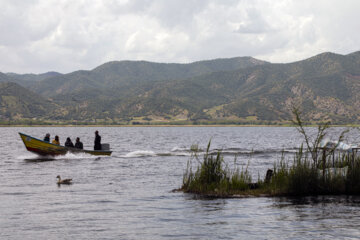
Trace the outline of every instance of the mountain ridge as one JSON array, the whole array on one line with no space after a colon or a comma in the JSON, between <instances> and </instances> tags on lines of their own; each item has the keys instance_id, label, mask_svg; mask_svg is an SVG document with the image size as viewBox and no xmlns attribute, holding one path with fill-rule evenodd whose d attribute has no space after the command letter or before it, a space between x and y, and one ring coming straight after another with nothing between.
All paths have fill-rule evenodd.
<instances>
[{"instance_id":1,"label":"mountain ridge","mask_svg":"<svg viewBox=\"0 0 360 240\"><path fill-rule=\"evenodd\" d=\"M65 121L78 121L93 122L99 120L110 123L119 122L135 122L201 121L226 122L242 123L246 122L257 123L276 123L287 122L291 120L291 106L298 105L302 107L305 119L309 121L325 121L329 120L335 123L359 123L360 93L360 51L344 55L336 54L327 52L293 63L274 64L248 57L200 61L188 64L160 63L155 63L144 61L114 61L105 63L89 71L81 70L48 78L37 82L28 88L46 98L50 98L63 109L52 115Z\"/></svg>"}]
</instances>

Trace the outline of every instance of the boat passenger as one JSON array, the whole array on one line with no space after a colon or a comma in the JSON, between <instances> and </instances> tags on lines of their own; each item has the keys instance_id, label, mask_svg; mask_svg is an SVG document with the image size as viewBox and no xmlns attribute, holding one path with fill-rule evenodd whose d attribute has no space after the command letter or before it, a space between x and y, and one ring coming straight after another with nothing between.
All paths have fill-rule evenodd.
<instances>
[{"instance_id":1,"label":"boat passenger","mask_svg":"<svg viewBox=\"0 0 360 240\"><path fill-rule=\"evenodd\" d=\"M83 143L81 142L79 137L76 138L75 148L82 149L83 149Z\"/></svg>"},{"instance_id":2,"label":"boat passenger","mask_svg":"<svg viewBox=\"0 0 360 240\"><path fill-rule=\"evenodd\" d=\"M46 136L45 136L43 141L48 142L50 142L50 134L48 133L47 132Z\"/></svg>"},{"instance_id":3,"label":"boat passenger","mask_svg":"<svg viewBox=\"0 0 360 240\"><path fill-rule=\"evenodd\" d=\"M74 145L71 140L69 136L66 140L65 145L67 147L74 147Z\"/></svg>"},{"instance_id":4,"label":"boat passenger","mask_svg":"<svg viewBox=\"0 0 360 240\"><path fill-rule=\"evenodd\" d=\"M60 145L59 136L56 135L54 140L52 142L53 144Z\"/></svg>"},{"instance_id":5,"label":"boat passenger","mask_svg":"<svg viewBox=\"0 0 360 240\"><path fill-rule=\"evenodd\" d=\"M95 150L101 150L101 137L96 129L95 134L94 149Z\"/></svg>"}]
</instances>

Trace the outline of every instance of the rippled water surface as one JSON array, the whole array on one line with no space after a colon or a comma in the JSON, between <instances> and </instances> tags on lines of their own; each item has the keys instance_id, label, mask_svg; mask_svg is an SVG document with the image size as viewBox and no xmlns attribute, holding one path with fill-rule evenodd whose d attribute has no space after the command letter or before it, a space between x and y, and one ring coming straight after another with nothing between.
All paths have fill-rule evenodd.
<instances>
[{"instance_id":1,"label":"rippled water surface","mask_svg":"<svg viewBox=\"0 0 360 240\"><path fill-rule=\"evenodd\" d=\"M284 154L289 157L301 143L301 138L294 128L250 127L108 127L103 128L73 127L37 128L1 128L0 193L0 239L356 239L360 238L360 197L312 197L300 199L277 198L217 199L200 199L193 195L170 191L181 186L183 173L190 155L189 149L192 144L198 144L201 149L205 149L209 139L212 139L212 149L222 149L228 163L233 165L236 154L236 165L248 167L254 177L262 177L267 169ZM40 138L48 132L53 136L59 134L61 143L69 136L73 139L78 136L82 139L85 148L92 148L95 129L99 130L103 143L110 143L113 153L111 157L96 157L85 155L68 155L48 161L39 161L36 156L26 151L17 132L21 132ZM73 178L74 184L58 187L54 178L58 175ZM349 140L355 141L359 135L355 133L350 133Z\"/></svg>"}]
</instances>

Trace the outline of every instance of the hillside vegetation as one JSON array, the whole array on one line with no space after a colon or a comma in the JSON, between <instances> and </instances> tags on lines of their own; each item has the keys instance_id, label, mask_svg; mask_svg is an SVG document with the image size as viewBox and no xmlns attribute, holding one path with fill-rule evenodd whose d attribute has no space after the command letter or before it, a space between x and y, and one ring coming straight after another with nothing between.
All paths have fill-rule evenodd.
<instances>
[{"instance_id":1,"label":"hillside vegetation","mask_svg":"<svg viewBox=\"0 0 360 240\"><path fill-rule=\"evenodd\" d=\"M1 120L12 120L19 121L25 119L42 119L51 118L55 119L57 115L62 115L61 111L65 111L62 107L26 89L15 83L6 82L4 83L0 83L0 114Z\"/></svg>"},{"instance_id":2,"label":"hillside vegetation","mask_svg":"<svg viewBox=\"0 0 360 240\"><path fill-rule=\"evenodd\" d=\"M171 64L136 61L109 62L89 71L78 71L67 74L51 73L37 75L31 74L22 75L16 74L0 74L0 82L16 82L15 88L21 88L21 96L20 90L5 94L4 86L0 85L1 96L12 96L43 111L20 107L20 105L10 105L2 100L2 111L1 120L9 120L15 118L32 118L44 120L53 120L98 123L180 123L225 123L270 124L287 123L291 118L291 106L301 106L305 120L313 122L329 121L340 124L351 123L359 123L360 95L360 51L346 55L324 53L305 60L287 64L273 64L249 57L211 60L184 64ZM39 102L51 104L52 108L31 103L35 98L44 100ZM34 98L21 98L28 95Z\"/></svg>"}]
</instances>

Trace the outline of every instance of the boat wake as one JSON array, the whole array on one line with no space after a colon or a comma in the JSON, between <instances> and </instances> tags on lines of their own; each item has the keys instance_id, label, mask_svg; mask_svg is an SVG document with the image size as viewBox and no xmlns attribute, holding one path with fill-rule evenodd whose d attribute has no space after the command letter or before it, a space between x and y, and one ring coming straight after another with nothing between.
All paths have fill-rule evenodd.
<instances>
[{"instance_id":1,"label":"boat wake","mask_svg":"<svg viewBox=\"0 0 360 240\"><path fill-rule=\"evenodd\" d=\"M66 159L96 159L100 157L98 156L85 153L71 153L69 152L64 155L55 156L54 158L57 160ZM105 156L100 156L103 157Z\"/></svg>"},{"instance_id":2,"label":"boat wake","mask_svg":"<svg viewBox=\"0 0 360 240\"><path fill-rule=\"evenodd\" d=\"M220 150L223 155L234 156L267 156L292 154L296 152L297 148L287 149L272 149L256 150L236 148L228 148L224 149L212 149L209 154L216 155ZM188 157L192 155L192 151L188 148L180 147L175 147L169 151L161 152L157 152L150 150L138 150L127 153L118 157L122 158L131 158L154 157L178 156L188 156ZM205 150L200 148L197 153L199 155L205 155Z\"/></svg>"},{"instance_id":3,"label":"boat wake","mask_svg":"<svg viewBox=\"0 0 360 240\"><path fill-rule=\"evenodd\" d=\"M186 152L187 151L172 152L174 151L166 152L157 152L146 150L139 150L131 152L119 157L124 158L134 158L145 157L168 156L189 156L191 155L190 151Z\"/></svg>"},{"instance_id":4,"label":"boat wake","mask_svg":"<svg viewBox=\"0 0 360 240\"><path fill-rule=\"evenodd\" d=\"M83 153L66 153L65 155L53 156L39 156L34 154L28 155L19 156L16 158L24 160L28 162L41 162L45 161L64 160L83 159L97 159L100 157L94 155Z\"/></svg>"},{"instance_id":5,"label":"boat wake","mask_svg":"<svg viewBox=\"0 0 360 240\"><path fill-rule=\"evenodd\" d=\"M269 149L257 150L238 148L226 148L224 149L212 149L209 154L216 155L220 150L223 156L255 156L264 157L284 154L284 155L296 153L297 148L285 149ZM158 152L151 150L137 150L126 153L117 157L121 158L132 158L155 157L168 157L166 156L190 157L193 153L190 148L180 147L175 147L170 150ZM48 156L44 157L32 154L20 156L17 158L30 162L35 162L46 161L61 160L84 159L98 159L99 156L82 153L66 153L68 154L51 157L53 156ZM204 155L207 149L199 149L197 153L200 156Z\"/></svg>"},{"instance_id":6,"label":"boat wake","mask_svg":"<svg viewBox=\"0 0 360 240\"><path fill-rule=\"evenodd\" d=\"M141 157L154 156L158 155L153 151L139 150L131 152L130 152L123 156L125 158L132 158Z\"/></svg>"}]
</instances>

